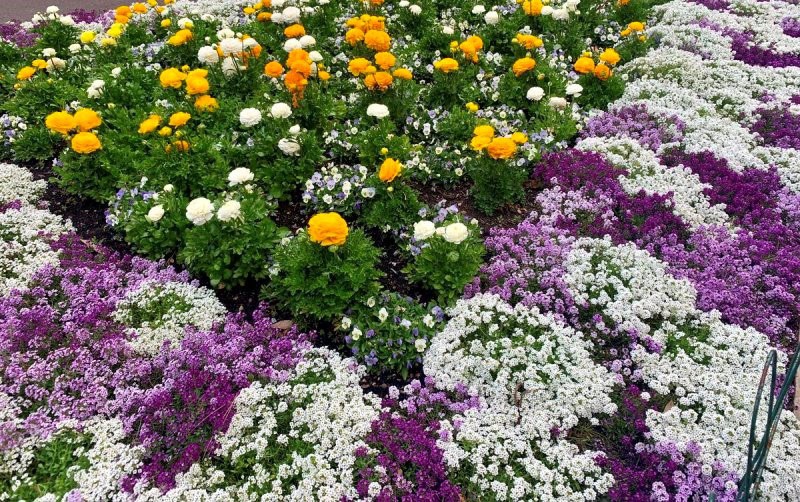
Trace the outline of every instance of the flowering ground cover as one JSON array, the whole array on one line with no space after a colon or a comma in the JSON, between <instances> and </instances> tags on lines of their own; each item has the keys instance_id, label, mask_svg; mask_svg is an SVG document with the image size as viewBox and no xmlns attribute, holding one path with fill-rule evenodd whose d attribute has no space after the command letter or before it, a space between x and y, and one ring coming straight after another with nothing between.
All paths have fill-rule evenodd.
<instances>
[{"instance_id":1,"label":"flowering ground cover","mask_svg":"<svg viewBox=\"0 0 800 502\"><path fill-rule=\"evenodd\" d=\"M763 360L775 348L781 370L797 348L800 323L800 5L782 1L547 1L380 0L152 1L100 13L63 14L54 6L27 23L0 26L0 121L4 133L0 179L0 500L615 500L734 500L747 462L747 438ZM800 500L800 421L788 410L778 423L759 493L764 500Z\"/></svg>"}]
</instances>

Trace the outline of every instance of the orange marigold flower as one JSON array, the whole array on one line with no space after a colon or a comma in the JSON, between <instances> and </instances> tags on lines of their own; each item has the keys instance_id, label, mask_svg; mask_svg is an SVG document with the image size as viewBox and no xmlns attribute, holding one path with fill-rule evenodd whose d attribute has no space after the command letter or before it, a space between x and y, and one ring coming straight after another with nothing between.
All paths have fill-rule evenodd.
<instances>
[{"instance_id":1,"label":"orange marigold flower","mask_svg":"<svg viewBox=\"0 0 800 502\"><path fill-rule=\"evenodd\" d=\"M610 65L615 65L619 62L621 58L619 54L612 48L607 48L600 54L599 59L604 62Z\"/></svg>"},{"instance_id":2,"label":"orange marigold flower","mask_svg":"<svg viewBox=\"0 0 800 502\"><path fill-rule=\"evenodd\" d=\"M65 135L77 128L78 125L76 119L69 113L63 111L59 111L50 114L46 117L45 122L46 127L50 130Z\"/></svg>"},{"instance_id":3,"label":"orange marigold flower","mask_svg":"<svg viewBox=\"0 0 800 502\"><path fill-rule=\"evenodd\" d=\"M403 80L412 80L413 76L412 72L409 70L405 68L400 68L396 70L392 73L393 77Z\"/></svg>"},{"instance_id":4,"label":"orange marigold flower","mask_svg":"<svg viewBox=\"0 0 800 502\"><path fill-rule=\"evenodd\" d=\"M348 71L355 76L360 76L362 73L366 73L371 64L368 59L362 58L357 58L350 61L348 65Z\"/></svg>"},{"instance_id":5,"label":"orange marigold flower","mask_svg":"<svg viewBox=\"0 0 800 502\"><path fill-rule=\"evenodd\" d=\"M455 71L459 69L459 64L455 59L449 58L444 58L433 63L434 68L445 73L449 73Z\"/></svg>"},{"instance_id":6,"label":"orange marigold flower","mask_svg":"<svg viewBox=\"0 0 800 502\"><path fill-rule=\"evenodd\" d=\"M611 77L612 73L611 69L604 63L599 63L601 64L596 65L593 71L594 76L599 79L604 81Z\"/></svg>"},{"instance_id":7,"label":"orange marigold flower","mask_svg":"<svg viewBox=\"0 0 800 502\"><path fill-rule=\"evenodd\" d=\"M74 117L78 128L82 131L89 131L98 127L102 124L102 120L98 113L88 108L82 108L75 112Z\"/></svg>"},{"instance_id":8,"label":"orange marigold flower","mask_svg":"<svg viewBox=\"0 0 800 502\"><path fill-rule=\"evenodd\" d=\"M490 144L492 140L490 137L480 136L474 136L470 143L471 148L479 151L484 149Z\"/></svg>"},{"instance_id":9,"label":"orange marigold flower","mask_svg":"<svg viewBox=\"0 0 800 502\"><path fill-rule=\"evenodd\" d=\"M171 87L176 89L181 87L183 81L186 79L187 75L176 68L169 68L162 71L159 78L161 86L165 88Z\"/></svg>"},{"instance_id":10,"label":"orange marigold flower","mask_svg":"<svg viewBox=\"0 0 800 502\"><path fill-rule=\"evenodd\" d=\"M480 125L476 127L473 132L473 135L483 137L489 138L493 138L495 134L495 130L492 126L488 125Z\"/></svg>"},{"instance_id":11,"label":"orange marigold flower","mask_svg":"<svg viewBox=\"0 0 800 502\"><path fill-rule=\"evenodd\" d=\"M390 158L385 159L380 167L378 176L381 181L388 183L392 182L402 171L402 166L398 160Z\"/></svg>"},{"instance_id":12,"label":"orange marigold flower","mask_svg":"<svg viewBox=\"0 0 800 502\"><path fill-rule=\"evenodd\" d=\"M275 78L280 77L284 73L285 69L278 61L273 61L264 66L264 74L270 77Z\"/></svg>"},{"instance_id":13,"label":"orange marigold flower","mask_svg":"<svg viewBox=\"0 0 800 502\"><path fill-rule=\"evenodd\" d=\"M526 49L529 50L543 46L543 42L540 38L533 35L519 33L515 38L517 43Z\"/></svg>"},{"instance_id":14,"label":"orange marigold flower","mask_svg":"<svg viewBox=\"0 0 800 502\"><path fill-rule=\"evenodd\" d=\"M346 32L345 39L350 45L354 45L364 40L365 34L361 29L357 28L352 28Z\"/></svg>"},{"instance_id":15,"label":"orange marigold flower","mask_svg":"<svg viewBox=\"0 0 800 502\"><path fill-rule=\"evenodd\" d=\"M197 98L194 103L194 107L199 111L210 112L217 110L219 107L218 101L214 98L208 95L202 95Z\"/></svg>"},{"instance_id":16,"label":"orange marigold flower","mask_svg":"<svg viewBox=\"0 0 800 502\"><path fill-rule=\"evenodd\" d=\"M36 72L36 68L29 66L25 66L18 71L17 76L17 80L27 80L31 78Z\"/></svg>"},{"instance_id":17,"label":"orange marigold flower","mask_svg":"<svg viewBox=\"0 0 800 502\"><path fill-rule=\"evenodd\" d=\"M210 85L207 79L204 77L193 75L188 75L186 81L186 90L187 94L191 95L206 94L210 88Z\"/></svg>"},{"instance_id":18,"label":"orange marigold flower","mask_svg":"<svg viewBox=\"0 0 800 502\"><path fill-rule=\"evenodd\" d=\"M94 133L88 132L80 132L73 137L71 143L72 150L79 154L90 154L102 148L100 140Z\"/></svg>"},{"instance_id":19,"label":"orange marigold flower","mask_svg":"<svg viewBox=\"0 0 800 502\"><path fill-rule=\"evenodd\" d=\"M525 0L522 5L524 13L531 16L537 16L541 15L542 10L544 6L542 0Z\"/></svg>"},{"instance_id":20,"label":"orange marigold flower","mask_svg":"<svg viewBox=\"0 0 800 502\"><path fill-rule=\"evenodd\" d=\"M329 213L320 213L315 215L309 220L308 227L308 234L310 240L323 246L340 246L345 244L349 231L347 223L338 213L331 212Z\"/></svg>"},{"instance_id":21,"label":"orange marigold flower","mask_svg":"<svg viewBox=\"0 0 800 502\"><path fill-rule=\"evenodd\" d=\"M501 137L499 138L494 138L487 147L487 151L490 157L494 159L507 159L511 157L516 153L517 145L511 138Z\"/></svg>"},{"instance_id":22,"label":"orange marigold flower","mask_svg":"<svg viewBox=\"0 0 800 502\"><path fill-rule=\"evenodd\" d=\"M172 114L169 120L169 125L173 127L179 127L185 125L190 120L191 116L189 113L183 112L177 112Z\"/></svg>"},{"instance_id":23,"label":"orange marigold flower","mask_svg":"<svg viewBox=\"0 0 800 502\"><path fill-rule=\"evenodd\" d=\"M373 29L366 32L364 39L365 45L371 49L377 51L388 51L391 45L391 39L389 35L383 31Z\"/></svg>"},{"instance_id":24,"label":"orange marigold flower","mask_svg":"<svg viewBox=\"0 0 800 502\"><path fill-rule=\"evenodd\" d=\"M288 38L297 38L301 37L306 34L305 28L300 24L294 24L287 26L284 30L284 35Z\"/></svg>"},{"instance_id":25,"label":"orange marigold flower","mask_svg":"<svg viewBox=\"0 0 800 502\"><path fill-rule=\"evenodd\" d=\"M581 56L574 64L574 68L576 72L583 74L587 74L593 72L595 65L594 61L591 57L585 56Z\"/></svg>"},{"instance_id":26,"label":"orange marigold flower","mask_svg":"<svg viewBox=\"0 0 800 502\"><path fill-rule=\"evenodd\" d=\"M528 57L524 57L515 61L512 67L513 74L518 77L523 74L535 68L537 62L532 58Z\"/></svg>"},{"instance_id":27,"label":"orange marigold flower","mask_svg":"<svg viewBox=\"0 0 800 502\"><path fill-rule=\"evenodd\" d=\"M142 122L140 124L138 131L139 134L148 134L156 130L160 124L162 119L159 115L152 114L146 119Z\"/></svg>"},{"instance_id":28,"label":"orange marigold flower","mask_svg":"<svg viewBox=\"0 0 800 502\"><path fill-rule=\"evenodd\" d=\"M389 52L378 52L375 56L375 62L377 66L384 70L387 70L394 66L396 62L396 57Z\"/></svg>"},{"instance_id":29,"label":"orange marigold flower","mask_svg":"<svg viewBox=\"0 0 800 502\"><path fill-rule=\"evenodd\" d=\"M193 36L192 32L187 29L181 29L168 39L168 44L175 46L179 46L183 45L192 40Z\"/></svg>"},{"instance_id":30,"label":"orange marigold flower","mask_svg":"<svg viewBox=\"0 0 800 502\"><path fill-rule=\"evenodd\" d=\"M392 75L387 72L380 71L366 76L364 81L366 86L371 90L377 89L382 91L386 91L391 85L393 81Z\"/></svg>"}]
</instances>

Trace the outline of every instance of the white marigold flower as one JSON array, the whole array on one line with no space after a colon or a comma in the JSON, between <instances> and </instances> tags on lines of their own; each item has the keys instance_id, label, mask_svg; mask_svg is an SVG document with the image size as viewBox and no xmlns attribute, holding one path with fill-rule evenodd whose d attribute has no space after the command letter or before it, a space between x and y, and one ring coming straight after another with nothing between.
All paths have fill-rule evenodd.
<instances>
[{"instance_id":1,"label":"white marigold flower","mask_svg":"<svg viewBox=\"0 0 800 502\"><path fill-rule=\"evenodd\" d=\"M244 108L240 113L239 118L241 125L248 128L256 125L260 123L262 119L262 114L258 109L254 108Z\"/></svg>"},{"instance_id":2,"label":"white marigold flower","mask_svg":"<svg viewBox=\"0 0 800 502\"><path fill-rule=\"evenodd\" d=\"M245 183L254 180L254 175L250 169L243 167L239 167L230 172L228 176L229 186L233 186Z\"/></svg>"},{"instance_id":3,"label":"white marigold flower","mask_svg":"<svg viewBox=\"0 0 800 502\"><path fill-rule=\"evenodd\" d=\"M283 9L281 19L283 23L289 24L296 23L300 20L301 12L299 8L292 6Z\"/></svg>"},{"instance_id":4,"label":"white marigold flower","mask_svg":"<svg viewBox=\"0 0 800 502\"><path fill-rule=\"evenodd\" d=\"M472 9L472 13L478 15L483 14L486 10L485 6L478 4L479 5L475 5Z\"/></svg>"},{"instance_id":5,"label":"white marigold flower","mask_svg":"<svg viewBox=\"0 0 800 502\"><path fill-rule=\"evenodd\" d=\"M296 141L292 139L282 138L278 143L278 147L284 154L293 156L298 155L301 149L301 145Z\"/></svg>"},{"instance_id":6,"label":"white marigold flower","mask_svg":"<svg viewBox=\"0 0 800 502\"><path fill-rule=\"evenodd\" d=\"M197 226L203 225L212 219L214 214L214 205L209 199L201 197L193 200L187 205L186 214L187 219Z\"/></svg>"},{"instance_id":7,"label":"white marigold flower","mask_svg":"<svg viewBox=\"0 0 800 502\"><path fill-rule=\"evenodd\" d=\"M380 119L384 118L389 116L389 109L385 105L373 103L368 106L367 111L367 115Z\"/></svg>"},{"instance_id":8,"label":"white marigold flower","mask_svg":"<svg viewBox=\"0 0 800 502\"><path fill-rule=\"evenodd\" d=\"M484 17L485 22L489 25L496 25L499 21L499 15L497 11L492 10L492 11L487 12Z\"/></svg>"},{"instance_id":9,"label":"white marigold flower","mask_svg":"<svg viewBox=\"0 0 800 502\"><path fill-rule=\"evenodd\" d=\"M154 206L150 209L145 217L148 222L154 223L159 221L164 217L165 211L162 204Z\"/></svg>"},{"instance_id":10,"label":"white marigold flower","mask_svg":"<svg viewBox=\"0 0 800 502\"><path fill-rule=\"evenodd\" d=\"M565 98L561 97L551 97L549 101L549 106L554 107L552 108L562 109L566 108L567 104L567 102Z\"/></svg>"},{"instance_id":11,"label":"white marigold flower","mask_svg":"<svg viewBox=\"0 0 800 502\"><path fill-rule=\"evenodd\" d=\"M222 51L224 56L229 56L243 52L244 48L243 42L239 39L235 38L226 38L220 41L219 47Z\"/></svg>"},{"instance_id":12,"label":"white marigold flower","mask_svg":"<svg viewBox=\"0 0 800 502\"><path fill-rule=\"evenodd\" d=\"M198 54L198 59L201 63L206 65L217 64L220 60L218 52L214 48L210 46L204 46L199 49Z\"/></svg>"},{"instance_id":13,"label":"white marigold flower","mask_svg":"<svg viewBox=\"0 0 800 502\"><path fill-rule=\"evenodd\" d=\"M274 118L289 118L292 114L292 109L288 104L281 102L272 105L270 111L270 115Z\"/></svg>"},{"instance_id":14,"label":"white marigold flower","mask_svg":"<svg viewBox=\"0 0 800 502\"><path fill-rule=\"evenodd\" d=\"M417 16L421 14L422 10L421 6L414 4L409 7L409 10L411 14Z\"/></svg>"},{"instance_id":15,"label":"white marigold flower","mask_svg":"<svg viewBox=\"0 0 800 502\"><path fill-rule=\"evenodd\" d=\"M436 227L434 223L425 219L414 224L414 238L418 241L422 241L427 239L432 236L436 233Z\"/></svg>"},{"instance_id":16,"label":"white marigold flower","mask_svg":"<svg viewBox=\"0 0 800 502\"><path fill-rule=\"evenodd\" d=\"M217 212L217 216L220 221L227 222L239 218L241 215L241 203L235 200L231 200L222 205Z\"/></svg>"},{"instance_id":17,"label":"white marigold flower","mask_svg":"<svg viewBox=\"0 0 800 502\"><path fill-rule=\"evenodd\" d=\"M580 84L575 83L567 85L565 93L569 96L574 96L576 97L580 96L580 95L583 90L583 88Z\"/></svg>"},{"instance_id":18,"label":"white marigold flower","mask_svg":"<svg viewBox=\"0 0 800 502\"><path fill-rule=\"evenodd\" d=\"M469 230L467 226L460 222L456 222L445 227L443 238L447 241L455 244L459 244L465 240L469 235Z\"/></svg>"},{"instance_id":19,"label":"white marigold flower","mask_svg":"<svg viewBox=\"0 0 800 502\"><path fill-rule=\"evenodd\" d=\"M528 100L535 101L540 101L544 96L545 92L543 88L536 86L530 88L527 92L526 96Z\"/></svg>"}]
</instances>

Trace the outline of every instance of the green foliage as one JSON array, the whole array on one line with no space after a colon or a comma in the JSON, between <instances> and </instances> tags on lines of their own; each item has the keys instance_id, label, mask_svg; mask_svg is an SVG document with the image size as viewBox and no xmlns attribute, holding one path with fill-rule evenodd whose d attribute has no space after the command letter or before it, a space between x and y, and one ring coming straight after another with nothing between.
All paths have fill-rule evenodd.
<instances>
[{"instance_id":1,"label":"green foliage","mask_svg":"<svg viewBox=\"0 0 800 502\"><path fill-rule=\"evenodd\" d=\"M401 177L390 183L385 183L379 180L377 175L373 175L367 181L366 186L374 188L375 194L372 198L364 201L362 213L360 219L367 226L379 229L398 229L403 226L407 226L417 219L418 211L422 206L418 199L415 191L403 183Z\"/></svg>"},{"instance_id":2,"label":"green foliage","mask_svg":"<svg viewBox=\"0 0 800 502\"><path fill-rule=\"evenodd\" d=\"M525 195L524 184L529 176L529 171L526 165L518 165L518 160L514 159L506 160L496 160L486 156L479 156L468 163L467 172L473 183L470 193L477 209L486 214L492 214L498 209L508 204L522 201Z\"/></svg>"},{"instance_id":3,"label":"green foliage","mask_svg":"<svg viewBox=\"0 0 800 502\"><path fill-rule=\"evenodd\" d=\"M448 224L442 227L447 232L441 236L438 232L417 244L419 251L408 266L404 270L409 280L435 292L437 296L437 301L442 305L451 305L462 295L464 287L475 277L482 263L485 251L478 226L470 224L466 226L470 234L462 242L453 242L447 231Z\"/></svg>"},{"instance_id":4,"label":"green foliage","mask_svg":"<svg viewBox=\"0 0 800 502\"><path fill-rule=\"evenodd\" d=\"M420 364L422 354L430 341L443 323L431 311L435 305L425 306L408 297L393 293L384 292L376 297L371 297L356 304L341 321L337 326L337 330L344 334L346 343L356 357L371 373L388 373L400 376L404 379L408 378L410 369L416 364Z\"/></svg>"},{"instance_id":5,"label":"green foliage","mask_svg":"<svg viewBox=\"0 0 800 502\"><path fill-rule=\"evenodd\" d=\"M295 318L307 320L332 320L341 316L356 299L368 297L377 293L379 287L378 280L382 274L376 267L380 252L362 231L352 229L344 245L325 247L311 241L306 233L302 232L285 245L275 250L274 259L277 272L264 291L265 295L276 300L278 304L292 313Z\"/></svg>"}]
</instances>

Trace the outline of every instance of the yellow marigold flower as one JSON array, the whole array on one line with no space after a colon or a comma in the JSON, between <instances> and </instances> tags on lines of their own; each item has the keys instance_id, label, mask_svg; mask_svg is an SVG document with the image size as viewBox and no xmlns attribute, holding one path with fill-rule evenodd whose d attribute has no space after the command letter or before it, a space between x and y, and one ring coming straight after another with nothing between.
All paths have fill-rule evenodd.
<instances>
[{"instance_id":1,"label":"yellow marigold flower","mask_svg":"<svg viewBox=\"0 0 800 502\"><path fill-rule=\"evenodd\" d=\"M537 62L532 58L528 57L524 57L515 61L512 67L513 74L518 77L523 74L535 68Z\"/></svg>"},{"instance_id":2,"label":"yellow marigold flower","mask_svg":"<svg viewBox=\"0 0 800 502\"><path fill-rule=\"evenodd\" d=\"M322 81L327 81L329 80L331 76L329 72L323 70L319 70L317 74L317 77Z\"/></svg>"},{"instance_id":3,"label":"yellow marigold flower","mask_svg":"<svg viewBox=\"0 0 800 502\"><path fill-rule=\"evenodd\" d=\"M543 4L542 0L525 0L522 5L523 10L527 15L534 16L538 16L542 14Z\"/></svg>"},{"instance_id":4,"label":"yellow marigold flower","mask_svg":"<svg viewBox=\"0 0 800 502\"><path fill-rule=\"evenodd\" d=\"M170 145L166 145L165 149L169 154L173 149L179 152L187 152L190 146L188 142L184 140L178 140L180 141L175 141Z\"/></svg>"},{"instance_id":5,"label":"yellow marigold flower","mask_svg":"<svg viewBox=\"0 0 800 502\"><path fill-rule=\"evenodd\" d=\"M106 37L101 40L101 45L104 47L113 46L117 45L117 40L111 37Z\"/></svg>"},{"instance_id":6,"label":"yellow marigold flower","mask_svg":"<svg viewBox=\"0 0 800 502\"><path fill-rule=\"evenodd\" d=\"M354 45L364 40L365 34L361 29L357 28L352 28L346 32L345 39L350 45Z\"/></svg>"},{"instance_id":7,"label":"yellow marigold flower","mask_svg":"<svg viewBox=\"0 0 800 502\"><path fill-rule=\"evenodd\" d=\"M36 68L29 66L25 66L18 71L17 76L17 80L27 80L31 78L36 72Z\"/></svg>"},{"instance_id":8,"label":"yellow marigold flower","mask_svg":"<svg viewBox=\"0 0 800 502\"><path fill-rule=\"evenodd\" d=\"M192 77L200 77L204 78L208 76L208 70L203 68L198 69L192 70L187 73L187 78Z\"/></svg>"},{"instance_id":9,"label":"yellow marigold flower","mask_svg":"<svg viewBox=\"0 0 800 502\"><path fill-rule=\"evenodd\" d=\"M306 34L305 28L300 24L294 24L287 26L284 30L284 35L288 38L300 38Z\"/></svg>"},{"instance_id":10,"label":"yellow marigold flower","mask_svg":"<svg viewBox=\"0 0 800 502\"><path fill-rule=\"evenodd\" d=\"M473 113L479 110L479 105L473 102L469 102L464 106L468 109L467 110Z\"/></svg>"},{"instance_id":11,"label":"yellow marigold flower","mask_svg":"<svg viewBox=\"0 0 800 502\"><path fill-rule=\"evenodd\" d=\"M264 70L264 74L270 77L275 78L280 77L283 73L285 69L280 63L276 61L271 62L266 64Z\"/></svg>"},{"instance_id":12,"label":"yellow marigold flower","mask_svg":"<svg viewBox=\"0 0 800 502\"><path fill-rule=\"evenodd\" d=\"M205 77L189 74L186 79L186 91L188 95L194 95L203 94L207 93L210 88L210 85L207 79Z\"/></svg>"},{"instance_id":13,"label":"yellow marigold flower","mask_svg":"<svg viewBox=\"0 0 800 502\"><path fill-rule=\"evenodd\" d=\"M467 41L473 45L479 52L484 46L483 40L479 36L475 35L468 37Z\"/></svg>"},{"instance_id":14,"label":"yellow marigold flower","mask_svg":"<svg viewBox=\"0 0 800 502\"><path fill-rule=\"evenodd\" d=\"M519 33L515 38L516 43L517 43L526 49L531 50L542 46L543 42L540 38L533 35Z\"/></svg>"},{"instance_id":15,"label":"yellow marigold flower","mask_svg":"<svg viewBox=\"0 0 800 502\"><path fill-rule=\"evenodd\" d=\"M160 125L162 118L158 115L153 114L143 121L140 124L138 131L139 134L147 134L153 132Z\"/></svg>"},{"instance_id":16,"label":"yellow marigold flower","mask_svg":"<svg viewBox=\"0 0 800 502\"><path fill-rule=\"evenodd\" d=\"M243 8L243 13L247 15L251 15L255 13L256 9L251 6L248 6Z\"/></svg>"},{"instance_id":17,"label":"yellow marigold flower","mask_svg":"<svg viewBox=\"0 0 800 502\"><path fill-rule=\"evenodd\" d=\"M507 159L511 157L516 153L517 145L511 138L501 137L499 138L494 138L487 147L487 151L490 157L494 159Z\"/></svg>"},{"instance_id":18,"label":"yellow marigold flower","mask_svg":"<svg viewBox=\"0 0 800 502\"><path fill-rule=\"evenodd\" d=\"M181 29L168 39L168 44L175 46L179 46L183 45L192 40L193 36L192 32L187 29Z\"/></svg>"},{"instance_id":19,"label":"yellow marigold flower","mask_svg":"<svg viewBox=\"0 0 800 502\"><path fill-rule=\"evenodd\" d=\"M50 130L65 135L77 128L78 125L76 119L69 113L63 111L59 111L50 114L46 117L45 122L46 127Z\"/></svg>"},{"instance_id":20,"label":"yellow marigold flower","mask_svg":"<svg viewBox=\"0 0 800 502\"><path fill-rule=\"evenodd\" d=\"M364 42L366 46L375 51L388 51L391 45L391 38L386 32L373 29L365 32Z\"/></svg>"},{"instance_id":21,"label":"yellow marigold flower","mask_svg":"<svg viewBox=\"0 0 800 502\"><path fill-rule=\"evenodd\" d=\"M379 170L379 179L384 182L389 183L391 182L401 173L402 169L400 162L395 159L387 158L383 162Z\"/></svg>"},{"instance_id":22,"label":"yellow marigold flower","mask_svg":"<svg viewBox=\"0 0 800 502\"><path fill-rule=\"evenodd\" d=\"M607 48L600 54L599 59L604 62L612 66L617 64L621 59L619 54L612 48Z\"/></svg>"},{"instance_id":23,"label":"yellow marigold flower","mask_svg":"<svg viewBox=\"0 0 800 502\"><path fill-rule=\"evenodd\" d=\"M445 73L450 73L459 69L459 63L455 59L449 58L444 58L433 63L434 68Z\"/></svg>"},{"instance_id":24,"label":"yellow marigold flower","mask_svg":"<svg viewBox=\"0 0 800 502\"><path fill-rule=\"evenodd\" d=\"M176 68L169 68L162 71L159 78L161 86L165 88L171 87L176 89L181 87L183 81L186 79L187 75Z\"/></svg>"},{"instance_id":25,"label":"yellow marigold flower","mask_svg":"<svg viewBox=\"0 0 800 502\"><path fill-rule=\"evenodd\" d=\"M594 60L590 57L585 56L581 56L574 64L574 68L576 72L583 74L587 74L593 72L595 65Z\"/></svg>"},{"instance_id":26,"label":"yellow marigold flower","mask_svg":"<svg viewBox=\"0 0 800 502\"><path fill-rule=\"evenodd\" d=\"M387 70L394 66L396 62L396 57L389 52L379 52L375 54L375 62L377 66L384 70Z\"/></svg>"},{"instance_id":27,"label":"yellow marigold flower","mask_svg":"<svg viewBox=\"0 0 800 502\"><path fill-rule=\"evenodd\" d=\"M519 132L516 132L512 134L511 138L515 143L520 144L520 145L525 143L528 142L528 136L523 133Z\"/></svg>"},{"instance_id":28,"label":"yellow marigold flower","mask_svg":"<svg viewBox=\"0 0 800 502\"><path fill-rule=\"evenodd\" d=\"M272 16L272 13L268 12L260 12L257 16L257 20L260 22L265 22L270 20Z\"/></svg>"},{"instance_id":29,"label":"yellow marigold flower","mask_svg":"<svg viewBox=\"0 0 800 502\"><path fill-rule=\"evenodd\" d=\"M81 132L72 137L71 144L72 150L79 154L90 154L102 148L100 140L94 133L88 132Z\"/></svg>"},{"instance_id":30,"label":"yellow marigold flower","mask_svg":"<svg viewBox=\"0 0 800 502\"><path fill-rule=\"evenodd\" d=\"M214 98L208 95L202 95L197 98L194 103L194 107L199 111L212 112L218 109L219 107L218 101Z\"/></svg>"},{"instance_id":31,"label":"yellow marigold flower","mask_svg":"<svg viewBox=\"0 0 800 502\"><path fill-rule=\"evenodd\" d=\"M33 61L32 60L31 66L35 67L37 69L41 70L46 68L47 67L47 63L45 60L41 59L37 59Z\"/></svg>"},{"instance_id":32,"label":"yellow marigold flower","mask_svg":"<svg viewBox=\"0 0 800 502\"><path fill-rule=\"evenodd\" d=\"M474 128L473 135L477 136L489 138L493 138L495 134L495 130L492 126L488 125L480 125Z\"/></svg>"},{"instance_id":33,"label":"yellow marigold flower","mask_svg":"<svg viewBox=\"0 0 800 502\"><path fill-rule=\"evenodd\" d=\"M491 143L492 139L491 137L479 136L474 136L470 143L470 147L474 149L479 151L484 149Z\"/></svg>"},{"instance_id":34,"label":"yellow marigold flower","mask_svg":"<svg viewBox=\"0 0 800 502\"><path fill-rule=\"evenodd\" d=\"M400 68L396 70L391 74L395 77L402 80L412 80L413 76L412 72L409 70L405 68Z\"/></svg>"},{"instance_id":35,"label":"yellow marigold flower","mask_svg":"<svg viewBox=\"0 0 800 502\"><path fill-rule=\"evenodd\" d=\"M113 25L107 30L106 34L110 37L115 39L120 37L121 36L123 32L122 25L119 23L115 23L115 25Z\"/></svg>"},{"instance_id":36,"label":"yellow marigold flower","mask_svg":"<svg viewBox=\"0 0 800 502\"><path fill-rule=\"evenodd\" d=\"M605 81L612 75L612 71L606 64L602 63L596 65L593 71L594 76L601 80Z\"/></svg>"},{"instance_id":37,"label":"yellow marigold flower","mask_svg":"<svg viewBox=\"0 0 800 502\"><path fill-rule=\"evenodd\" d=\"M146 4L139 2L138 3L134 3L132 6L132 11L137 14L143 14L147 12L148 8Z\"/></svg>"},{"instance_id":38,"label":"yellow marigold flower","mask_svg":"<svg viewBox=\"0 0 800 502\"><path fill-rule=\"evenodd\" d=\"M162 28L166 28L170 27L172 23L171 19L167 18L168 19L163 19L160 24L160 25Z\"/></svg>"},{"instance_id":39,"label":"yellow marigold flower","mask_svg":"<svg viewBox=\"0 0 800 502\"><path fill-rule=\"evenodd\" d=\"M190 120L191 116L189 113L183 112L177 112L172 114L169 120L169 125L175 127L180 127L186 124Z\"/></svg>"},{"instance_id":40,"label":"yellow marigold flower","mask_svg":"<svg viewBox=\"0 0 800 502\"><path fill-rule=\"evenodd\" d=\"M369 60L362 58L357 58L350 61L348 65L348 71L355 76L359 76L363 73L365 73L370 66Z\"/></svg>"},{"instance_id":41,"label":"yellow marigold flower","mask_svg":"<svg viewBox=\"0 0 800 502\"><path fill-rule=\"evenodd\" d=\"M85 132L97 128L102 124L102 120L98 113L88 108L82 108L75 112L74 119L76 121L78 129Z\"/></svg>"},{"instance_id":42,"label":"yellow marigold flower","mask_svg":"<svg viewBox=\"0 0 800 502\"><path fill-rule=\"evenodd\" d=\"M636 21L628 23L628 29L635 32L639 32L644 31L645 27L644 23Z\"/></svg>"},{"instance_id":43,"label":"yellow marigold flower","mask_svg":"<svg viewBox=\"0 0 800 502\"><path fill-rule=\"evenodd\" d=\"M309 220L308 227L308 234L310 240L323 246L340 246L345 244L349 231L347 223L338 213L331 212L329 213L319 213L315 215Z\"/></svg>"},{"instance_id":44,"label":"yellow marigold flower","mask_svg":"<svg viewBox=\"0 0 800 502\"><path fill-rule=\"evenodd\" d=\"M84 44L88 44L94 41L96 37L95 33L91 31L86 31L82 33L81 34L79 38L80 42Z\"/></svg>"},{"instance_id":45,"label":"yellow marigold flower","mask_svg":"<svg viewBox=\"0 0 800 502\"><path fill-rule=\"evenodd\" d=\"M163 137L167 137L171 135L172 135L173 129L167 126L163 126L158 132L159 135Z\"/></svg>"}]
</instances>

